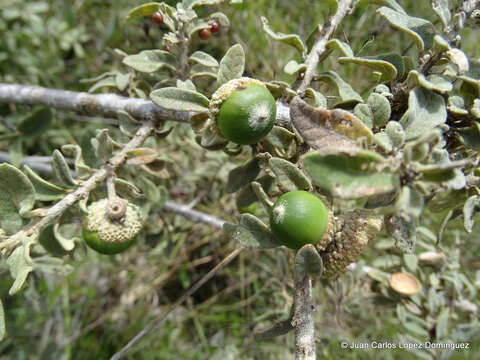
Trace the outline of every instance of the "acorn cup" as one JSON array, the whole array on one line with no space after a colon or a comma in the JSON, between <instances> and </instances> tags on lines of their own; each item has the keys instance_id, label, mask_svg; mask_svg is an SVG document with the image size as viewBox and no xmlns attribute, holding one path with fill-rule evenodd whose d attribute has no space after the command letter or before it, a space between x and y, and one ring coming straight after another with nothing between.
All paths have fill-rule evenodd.
<instances>
[{"instance_id":1,"label":"acorn cup","mask_svg":"<svg viewBox=\"0 0 480 360\"><path fill-rule=\"evenodd\" d=\"M210 114L212 119L215 119L214 123L218 134L224 138L234 143L244 145L253 144L264 138L270 131L274 125L276 117L276 105L275 100L271 93L261 81L245 77L234 79L221 86L212 96L210 103Z\"/></svg>"},{"instance_id":2,"label":"acorn cup","mask_svg":"<svg viewBox=\"0 0 480 360\"><path fill-rule=\"evenodd\" d=\"M374 215L369 211L362 209L358 209L335 218L334 235L332 241L328 243L323 251L320 251L324 266L324 276L328 278L334 278L342 274L347 266L357 260L363 249L375 236L381 230L382 224L382 219Z\"/></svg>"},{"instance_id":3,"label":"acorn cup","mask_svg":"<svg viewBox=\"0 0 480 360\"><path fill-rule=\"evenodd\" d=\"M390 286L393 290L399 294L403 295L410 296L417 294L421 289L421 285L418 279L414 276L410 274L401 272L398 272L391 275L389 282Z\"/></svg>"},{"instance_id":4,"label":"acorn cup","mask_svg":"<svg viewBox=\"0 0 480 360\"><path fill-rule=\"evenodd\" d=\"M115 198L110 200L104 199L92 203L88 208L88 213L84 220L83 233L83 238L88 246L100 253L110 255L119 253L127 249L136 241L137 235L143 225L139 209L134 205L125 200L119 198Z\"/></svg>"}]
</instances>

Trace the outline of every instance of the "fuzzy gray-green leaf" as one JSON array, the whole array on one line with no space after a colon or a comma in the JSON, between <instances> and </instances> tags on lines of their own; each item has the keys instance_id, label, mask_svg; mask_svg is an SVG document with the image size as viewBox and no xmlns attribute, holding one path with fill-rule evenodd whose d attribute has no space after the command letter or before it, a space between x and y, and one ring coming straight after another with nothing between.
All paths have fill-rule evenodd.
<instances>
[{"instance_id":1,"label":"fuzzy gray-green leaf","mask_svg":"<svg viewBox=\"0 0 480 360\"><path fill-rule=\"evenodd\" d=\"M132 68L137 71L145 73L152 73L157 71L165 67L175 72L178 68L177 60L175 56L166 51L160 50L145 50L137 54L126 56L122 61L124 64Z\"/></svg>"},{"instance_id":2,"label":"fuzzy gray-green leaf","mask_svg":"<svg viewBox=\"0 0 480 360\"><path fill-rule=\"evenodd\" d=\"M64 185L67 186L72 187L76 186L76 182L73 178L71 171L65 159L59 150L54 150L52 157L52 166L55 177Z\"/></svg>"},{"instance_id":3,"label":"fuzzy gray-green leaf","mask_svg":"<svg viewBox=\"0 0 480 360\"><path fill-rule=\"evenodd\" d=\"M276 157L272 157L269 161L270 166L277 178L278 182L280 188L286 191L303 190L307 190L311 188L311 185L309 180L302 172L299 168L290 162L280 158Z\"/></svg>"},{"instance_id":4,"label":"fuzzy gray-green leaf","mask_svg":"<svg viewBox=\"0 0 480 360\"><path fill-rule=\"evenodd\" d=\"M224 13L220 12L216 12L209 15L209 19L213 19L217 21L221 26L226 27L230 26L230 22L228 18Z\"/></svg>"},{"instance_id":5,"label":"fuzzy gray-green leaf","mask_svg":"<svg viewBox=\"0 0 480 360\"><path fill-rule=\"evenodd\" d=\"M217 76L217 87L219 87L225 83L233 79L241 77L244 71L245 65L245 55L243 47L239 43L230 47L222 59L221 59Z\"/></svg>"},{"instance_id":6,"label":"fuzzy gray-green leaf","mask_svg":"<svg viewBox=\"0 0 480 360\"><path fill-rule=\"evenodd\" d=\"M285 66L283 70L284 70L284 72L290 75L296 74L296 73L305 71L307 67L306 64L302 63L298 63L294 60L290 60Z\"/></svg>"},{"instance_id":7,"label":"fuzzy gray-green leaf","mask_svg":"<svg viewBox=\"0 0 480 360\"><path fill-rule=\"evenodd\" d=\"M17 129L21 134L22 136L29 137L40 135L49 128L51 123L53 119L53 111L49 108L38 108L27 116L17 127Z\"/></svg>"},{"instance_id":8,"label":"fuzzy gray-green leaf","mask_svg":"<svg viewBox=\"0 0 480 360\"><path fill-rule=\"evenodd\" d=\"M472 196L468 198L463 207L464 225L465 230L469 233L471 233L473 228L474 223L473 216L475 212L475 208L479 206L480 204L480 197L477 195L472 195Z\"/></svg>"},{"instance_id":9,"label":"fuzzy gray-green leaf","mask_svg":"<svg viewBox=\"0 0 480 360\"><path fill-rule=\"evenodd\" d=\"M391 113L391 109L390 104L387 98L382 95L375 93L371 93L367 101L368 104L372 112L373 116L373 121L375 125L379 126L383 126L387 123L390 118Z\"/></svg>"},{"instance_id":10,"label":"fuzzy gray-green leaf","mask_svg":"<svg viewBox=\"0 0 480 360\"><path fill-rule=\"evenodd\" d=\"M259 174L261 169L260 166L261 161L267 160L269 158L265 156L267 155L259 154L243 164L234 168L229 172L227 185L226 190L227 193L232 193L238 190L247 184L256 179Z\"/></svg>"},{"instance_id":11,"label":"fuzzy gray-green leaf","mask_svg":"<svg viewBox=\"0 0 480 360\"><path fill-rule=\"evenodd\" d=\"M9 295L13 295L21 290L30 272L33 271L33 264L32 260L30 256L30 248L32 244L32 240L26 238L22 245L16 248L8 258L6 262L9 268L11 275L14 279L14 282L9 291Z\"/></svg>"},{"instance_id":12,"label":"fuzzy gray-green leaf","mask_svg":"<svg viewBox=\"0 0 480 360\"><path fill-rule=\"evenodd\" d=\"M67 190L58 186L47 181L42 178L37 174L28 166L25 164L23 168L25 173L33 185L35 189L35 196L36 200L43 201L52 201L57 200L63 198L67 194Z\"/></svg>"},{"instance_id":13,"label":"fuzzy gray-green leaf","mask_svg":"<svg viewBox=\"0 0 480 360\"><path fill-rule=\"evenodd\" d=\"M381 5L388 6L397 11L403 14L406 14L405 10L394 0L359 0L359 1L356 6L359 6L367 4L376 4Z\"/></svg>"},{"instance_id":14,"label":"fuzzy gray-green leaf","mask_svg":"<svg viewBox=\"0 0 480 360\"><path fill-rule=\"evenodd\" d=\"M406 14L391 9L387 7L382 7L376 11L382 16L385 17L392 27L402 31L409 35L416 44L420 51L427 50L431 48L433 44L433 39L436 31L434 25L430 22L421 18L413 17Z\"/></svg>"},{"instance_id":15,"label":"fuzzy gray-green leaf","mask_svg":"<svg viewBox=\"0 0 480 360\"><path fill-rule=\"evenodd\" d=\"M272 30L269 26L268 21L265 17L261 17L262 24L263 26L263 30L272 38L276 40L292 46L298 50L302 55L305 50L305 46L303 42L299 36L295 34L289 34L277 33Z\"/></svg>"},{"instance_id":16,"label":"fuzzy gray-green leaf","mask_svg":"<svg viewBox=\"0 0 480 360\"><path fill-rule=\"evenodd\" d=\"M386 80L393 80L397 78L398 73L396 68L393 64L388 61L374 57L341 57L337 60L340 64L344 64L351 63L360 65L368 67L376 71L380 72L385 76Z\"/></svg>"},{"instance_id":17,"label":"fuzzy gray-green leaf","mask_svg":"<svg viewBox=\"0 0 480 360\"><path fill-rule=\"evenodd\" d=\"M451 15L449 7L449 1L447 0L431 0L432 8L439 18L442 24L443 29L446 30L448 27L450 23L451 19Z\"/></svg>"},{"instance_id":18,"label":"fuzzy gray-green leaf","mask_svg":"<svg viewBox=\"0 0 480 360\"><path fill-rule=\"evenodd\" d=\"M336 87L341 100L335 104L335 106L348 105L355 105L356 103L363 102L362 98L351 86L351 85L344 81L336 72L332 71L329 71L318 74L315 78L320 81L327 82L331 85Z\"/></svg>"},{"instance_id":19,"label":"fuzzy gray-green leaf","mask_svg":"<svg viewBox=\"0 0 480 360\"><path fill-rule=\"evenodd\" d=\"M243 246L249 248L271 248L280 246L276 242L273 235L269 229L261 220L250 214L242 214L237 217L239 223L237 224L224 223L224 230L231 238L239 243Z\"/></svg>"},{"instance_id":20,"label":"fuzzy gray-green leaf","mask_svg":"<svg viewBox=\"0 0 480 360\"><path fill-rule=\"evenodd\" d=\"M22 216L23 215L33 208L35 200L35 191L34 187L26 175L12 165L4 163L0 165L0 227L8 233L14 232L20 229L23 223Z\"/></svg>"},{"instance_id":21,"label":"fuzzy gray-green leaf","mask_svg":"<svg viewBox=\"0 0 480 360\"><path fill-rule=\"evenodd\" d=\"M154 12L158 11L158 10L160 3L158 2L149 2L151 3L146 3L132 9L127 16L126 21L127 25L131 25L139 21L144 17L147 16L151 16Z\"/></svg>"},{"instance_id":22,"label":"fuzzy gray-green leaf","mask_svg":"<svg viewBox=\"0 0 480 360\"><path fill-rule=\"evenodd\" d=\"M62 146L62 151L66 156L73 157L74 161L75 173L77 177L81 179L85 179L89 177L93 171L90 167L85 164L82 154L82 148L78 145L71 144L67 144Z\"/></svg>"},{"instance_id":23,"label":"fuzzy gray-green leaf","mask_svg":"<svg viewBox=\"0 0 480 360\"><path fill-rule=\"evenodd\" d=\"M413 70L408 73L407 82L408 86L412 88L417 86L421 86L426 89L434 91L439 93L444 94L451 91L453 87L452 81L445 77L440 75L433 74L426 77L422 74L415 70Z\"/></svg>"},{"instance_id":24,"label":"fuzzy gray-green leaf","mask_svg":"<svg viewBox=\"0 0 480 360\"><path fill-rule=\"evenodd\" d=\"M307 244L298 250L297 254L295 256L295 277L301 279L307 275L317 278L321 277L323 270L323 263L322 259L317 251L313 245Z\"/></svg>"},{"instance_id":25,"label":"fuzzy gray-green leaf","mask_svg":"<svg viewBox=\"0 0 480 360\"><path fill-rule=\"evenodd\" d=\"M200 64L204 66L211 67L217 68L219 65L218 61L215 58L208 54L204 52L200 51L196 51L189 57L189 61Z\"/></svg>"},{"instance_id":26,"label":"fuzzy gray-green leaf","mask_svg":"<svg viewBox=\"0 0 480 360\"><path fill-rule=\"evenodd\" d=\"M77 235L81 233L81 228L80 224L76 223L64 224L56 223L53 228L54 235L56 239L65 251L70 251L74 249L75 245L75 240L81 240Z\"/></svg>"},{"instance_id":27,"label":"fuzzy gray-green leaf","mask_svg":"<svg viewBox=\"0 0 480 360\"><path fill-rule=\"evenodd\" d=\"M325 190L330 192L333 196L341 198L350 199L390 192L394 190L399 184L399 180L397 176L386 171L378 172L364 168L370 163L378 161L373 153L362 151L353 156L342 154L323 155L317 152L308 153L301 158L303 164L306 171L312 179L314 184Z\"/></svg>"},{"instance_id":28,"label":"fuzzy gray-green leaf","mask_svg":"<svg viewBox=\"0 0 480 360\"><path fill-rule=\"evenodd\" d=\"M422 87L417 87L409 92L408 109L399 121L404 128L407 140L421 136L423 134L431 132L434 128L442 124L444 124L447 118L447 114L445 102L442 96Z\"/></svg>"},{"instance_id":29,"label":"fuzzy gray-green leaf","mask_svg":"<svg viewBox=\"0 0 480 360\"><path fill-rule=\"evenodd\" d=\"M152 91L150 97L154 103L164 108L172 110L194 111L199 112L205 112L208 110L209 100L203 95L195 91L187 90L174 87L167 87Z\"/></svg>"}]
</instances>

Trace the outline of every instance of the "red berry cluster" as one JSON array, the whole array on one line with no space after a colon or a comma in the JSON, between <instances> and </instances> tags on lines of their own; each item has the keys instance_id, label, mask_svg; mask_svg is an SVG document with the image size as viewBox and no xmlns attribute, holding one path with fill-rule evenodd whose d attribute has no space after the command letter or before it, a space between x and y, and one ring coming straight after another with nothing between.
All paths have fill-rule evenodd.
<instances>
[{"instance_id":1,"label":"red berry cluster","mask_svg":"<svg viewBox=\"0 0 480 360\"><path fill-rule=\"evenodd\" d=\"M210 24L210 26L209 28L205 28L201 30L198 32L200 39L204 40L208 40L211 37L212 33L217 33L220 29L220 24L217 20L213 20Z\"/></svg>"}]
</instances>

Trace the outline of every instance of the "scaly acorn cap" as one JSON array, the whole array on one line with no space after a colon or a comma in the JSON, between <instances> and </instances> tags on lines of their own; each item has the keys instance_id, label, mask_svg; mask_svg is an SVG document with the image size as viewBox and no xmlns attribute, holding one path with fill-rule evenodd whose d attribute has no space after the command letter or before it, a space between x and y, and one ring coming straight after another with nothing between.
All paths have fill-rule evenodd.
<instances>
[{"instance_id":1,"label":"scaly acorn cap","mask_svg":"<svg viewBox=\"0 0 480 360\"><path fill-rule=\"evenodd\" d=\"M374 215L369 211L362 209L358 209L354 211L335 218L335 234L333 240L326 246L325 250L320 252L324 266L324 276L330 278L336 277L343 273L346 267L357 260L363 249L375 236L381 229L383 220L379 217Z\"/></svg>"},{"instance_id":2,"label":"scaly acorn cap","mask_svg":"<svg viewBox=\"0 0 480 360\"><path fill-rule=\"evenodd\" d=\"M252 78L244 77L240 77L242 78L233 79L224 84L219 88L215 91L211 98L209 108L210 113L212 119L215 119L219 112L220 108L223 103L233 92L241 89L249 84L256 84L261 86L266 87L264 83L258 80Z\"/></svg>"},{"instance_id":3,"label":"scaly acorn cap","mask_svg":"<svg viewBox=\"0 0 480 360\"><path fill-rule=\"evenodd\" d=\"M334 239L335 231L336 227L335 226L335 217L331 209L328 204L328 200L327 202L323 197L319 196L323 201L327 209L328 218L327 221L327 226L325 232L320 240L314 245L316 249L319 253L325 250L328 244Z\"/></svg>"},{"instance_id":4,"label":"scaly acorn cap","mask_svg":"<svg viewBox=\"0 0 480 360\"><path fill-rule=\"evenodd\" d=\"M111 220L111 218L108 214L108 210L107 206L109 201L108 199L104 199L92 203L88 208L88 214L85 218L84 228L89 231L97 232L102 241L113 243L122 243L131 240L141 229L143 225L140 213L138 207L126 201L126 209L125 214L121 219Z\"/></svg>"}]
</instances>

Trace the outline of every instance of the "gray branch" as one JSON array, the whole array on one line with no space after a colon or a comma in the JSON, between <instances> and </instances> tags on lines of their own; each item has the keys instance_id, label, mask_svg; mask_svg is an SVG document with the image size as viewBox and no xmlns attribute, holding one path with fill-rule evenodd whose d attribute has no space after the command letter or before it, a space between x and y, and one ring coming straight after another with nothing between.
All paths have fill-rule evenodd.
<instances>
[{"instance_id":1,"label":"gray branch","mask_svg":"<svg viewBox=\"0 0 480 360\"><path fill-rule=\"evenodd\" d=\"M136 119L145 121L168 120L180 122L187 122L191 113L184 111L174 111L166 109L156 105L150 101L136 98L130 98L124 97L114 94L91 94L83 92L76 92L64 90L50 89L42 87L0 83L0 103L10 103L22 105L41 105L58 109L73 111L83 115L101 115L106 117L117 118L118 111L125 111Z\"/></svg>"},{"instance_id":2,"label":"gray branch","mask_svg":"<svg viewBox=\"0 0 480 360\"><path fill-rule=\"evenodd\" d=\"M199 211L197 211L186 205L179 204L171 201L167 201L164 206L163 209L170 212L175 213L184 217L194 222L199 222L207 224L222 231L225 221L218 218Z\"/></svg>"},{"instance_id":3,"label":"gray branch","mask_svg":"<svg viewBox=\"0 0 480 360\"><path fill-rule=\"evenodd\" d=\"M307 68L302 79L299 80L300 84L297 83L299 93L303 92L310 84L314 76L321 56L326 50L326 45L338 26L349 11L352 0L339 0L336 13L328 17L318 39L312 48L305 61Z\"/></svg>"},{"instance_id":4,"label":"gray branch","mask_svg":"<svg viewBox=\"0 0 480 360\"><path fill-rule=\"evenodd\" d=\"M295 329L296 360L315 360L316 358L315 340L314 333L313 308L312 287L312 276L309 274L304 274L304 276L296 276L299 274L295 274L294 314L292 321L292 325Z\"/></svg>"},{"instance_id":5,"label":"gray branch","mask_svg":"<svg viewBox=\"0 0 480 360\"><path fill-rule=\"evenodd\" d=\"M125 111L138 120L144 121L151 120L149 121L167 120L179 122L188 122L188 119L195 113L178 110L169 110L156 105L152 101L135 98L130 98L121 96L114 94L93 94L81 92L44 88L44 87L13 84L0 83L0 103L9 103L21 105L41 105L62 110L73 111L82 115L99 115L110 118L118 118L118 111ZM279 123L287 123L290 121L288 105L277 100L277 119Z\"/></svg>"},{"instance_id":6,"label":"gray branch","mask_svg":"<svg viewBox=\"0 0 480 360\"><path fill-rule=\"evenodd\" d=\"M192 209L192 206L177 203L167 200L163 208L167 211L180 215L194 222L204 223L222 231L225 221L217 217ZM35 171L46 174L52 174L52 169L49 163L52 159L51 157L43 156L31 156L22 158L21 164L27 165ZM0 163L10 162L10 158L8 154L0 151ZM68 161L71 159L65 159Z\"/></svg>"},{"instance_id":7,"label":"gray branch","mask_svg":"<svg viewBox=\"0 0 480 360\"><path fill-rule=\"evenodd\" d=\"M139 128L134 137L102 167L95 172L91 177L86 180L72 192L67 195L61 200L54 205L37 213L38 217L34 220L25 228L12 235L0 244L0 249L8 251L17 246L26 237L36 238L39 234L42 228L46 226L60 216L70 207L79 201L88 197L89 193L105 180L108 176L126 161L127 157L127 153L131 150L141 146L154 130L154 126L153 122L149 121Z\"/></svg>"}]
</instances>

